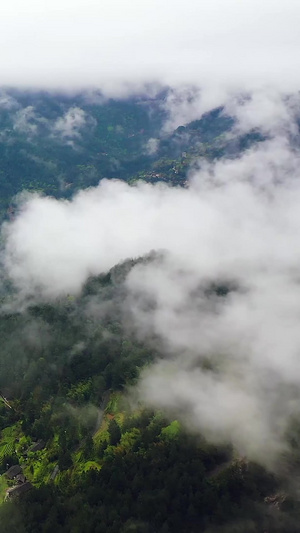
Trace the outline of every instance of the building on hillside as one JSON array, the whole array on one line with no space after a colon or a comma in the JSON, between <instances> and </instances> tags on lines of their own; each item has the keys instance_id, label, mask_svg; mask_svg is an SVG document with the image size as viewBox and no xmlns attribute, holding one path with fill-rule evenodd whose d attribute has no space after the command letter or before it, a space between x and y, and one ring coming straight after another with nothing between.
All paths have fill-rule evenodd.
<instances>
[{"instance_id":1,"label":"building on hillside","mask_svg":"<svg viewBox=\"0 0 300 533\"><path fill-rule=\"evenodd\" d=\"M15 479L18 483L19 484L25 483L26 482L26 478L24 474L22 473L18 474L15 478Z\"/></svg>"},{"instance_id":2,"label":"building on hillside","mask_svg":"<svg viewBox=\"0 0 300 533\"><path fill-rule=\"evenodd\" d=\"M5 473L5 475L10 479L14 479L17 475L22 473L22 467L21 469L20 465L12 465Z\"/></svg>"},{"instance_id":3,"label":"building on hillside","mask_svg":"<svg viewBox=\"0 0 300 533\"><path fill-rule=\"evenodd\" d=\"M6 490L6 495L5 500L7 500L15 498L27 492L33 488L33 485L28 481L24 482L26 483L19 484Z\"/></svg>"},{"instance_id":4,"label":"building on hillside","mask_svg":"<svg viewBox=\"0 0 300 533\"><path fill-rule=\"evenodd\" d=\"M28 451L33 452L34 452L42 450L45 446L45 442L43 440L39 440L31 446Z\"/></svg>"}]
</instances>

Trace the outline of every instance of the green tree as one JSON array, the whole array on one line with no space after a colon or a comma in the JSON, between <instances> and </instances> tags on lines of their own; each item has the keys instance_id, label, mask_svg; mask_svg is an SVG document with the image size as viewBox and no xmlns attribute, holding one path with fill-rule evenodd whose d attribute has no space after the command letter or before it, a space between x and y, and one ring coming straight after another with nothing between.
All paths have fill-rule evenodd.
<instances>
[{"instance_id":1,"label":"green tree","mask_svg":"<svg viewBox=\"0 0 300 533\"><path fill-rule=\"evenodd\" d=\"M112 419L109 424L108 430L109 434L109 443L114 446L118 444L120 442L121 436L121 431L119 426L115 420L116 419Z\"/></svg>"}]
</instances>

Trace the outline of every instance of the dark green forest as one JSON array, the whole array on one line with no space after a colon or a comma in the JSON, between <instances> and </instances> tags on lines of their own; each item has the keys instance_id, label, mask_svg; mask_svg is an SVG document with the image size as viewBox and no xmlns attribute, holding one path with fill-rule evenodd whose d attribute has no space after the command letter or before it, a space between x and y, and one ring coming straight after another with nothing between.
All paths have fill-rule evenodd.
<instances>
[{"instance_id":1,"label":"dark green forest","mask_svg":"<svg viewBox=\"0 0 300 533\"><path fill-rule=\"evenodd\" d=\"M100 97L89 97L85 94L74 97L46 93L20 92L13 90L4 95L0 101L0 211L3 217L13 209L15 195L24 190L36 191L59 198L70 198L77 190L97 185L102 178L115 178L133 182L140 179L151 182L163 181L175 185L185 185L189 168L198 157L212 160L224 156L233 157L254 143L263 139L256 131L243 135L233 134L228 136L234 125L234 121L223 113L221 108L204 115L201 119L167 133L162 128L168 115L163 106L164 94L152 99L142 96L125 100L104 100L101 104L97 103Z\"/></svg>"},{"instance_id":2,"label":"dark green forest","mask_svg":"<svg viewBox=\"0 0 300 533\"><path fill-rule=\"evenodd\" d=\"M179 422L138 402L130 402L130 392L139 379L140 371L161 356L154 343L142 342L124 323L125 274L138 262L148 258L130 258L104 275L89 279L78 296L67 296L50 303L35 303L22 310L9 309L11 286L1 295L2 307L0 318L0 387L2 400L0 404L0 533L117 533L121 532L160 533L291 533L300 531L300 507L287 475L276 475L242 457L230 445L214 446L201 436L191 435ZM256 132L242 136L234 133L234 121L219 108L168 134L162 128L167 115L163 107L164 93L152 100L142 96L126 100L106 100L81 94L71 97L55 94L7 91L0 102L0 208L2 221L13 217L18 193L25 190L67 199L80 189L94 186L103 178L117 178L132 183L140 179L150 182L163 181L175 186L185 187L189 169L198 159L214 160L224 156L233 157L263 138ZM19 493L10 490L25 483L8 476L9 468L19 465L30 490ZM289 468L298 469L300 434L295 430L293 436L294 457L290 458ZM216 294L226 297L226 287L212 287Z\"/></svg>"},{"instance_id":3,"label":"dark green forest","mask_svg":"<svg viewBox=\"0 0 300 533\"><path fill-rule=\"evenodd\" d=\"M10 409L3 402L0 409L1 438L0 452L3 498L7 489L15 483L6 478L7 466L20 464L24 474L32 484L31 490L2 504L0 511L3 531L50 532L55 530L63 532L148 531L215 531L230 523L233 531L274 531L297 531L298 506L282 485L282 480L238 455L230 446L216 447L199 437L190 436L177 420L170 420L161 412L154 412L140 404L133 407L128 403L126 390L137 381L140 369L159 356L125 331L120 320L120 308L123 295L122 272L129 269L133 261L118 267L107 275L89 281L78 298L67 298L56 303L32 306L25 312L1 316L1 392L9 399ZM111 302L109 313L100 321L88 312L90 298L96 298L98 303ZM34 451L34 443L40 442L43 448Z\"/></svg>"}]
</instances>

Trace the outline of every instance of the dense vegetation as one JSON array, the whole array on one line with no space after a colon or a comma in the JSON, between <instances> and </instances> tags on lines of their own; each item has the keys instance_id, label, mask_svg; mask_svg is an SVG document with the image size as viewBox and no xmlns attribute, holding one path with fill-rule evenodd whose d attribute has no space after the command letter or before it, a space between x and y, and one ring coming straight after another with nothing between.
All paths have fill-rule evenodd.
<instances>
[{"instance_id":1,"label":"dense vegetation","mask_svg":"<svg viewBox=\"0 0 300 533\"><path fill-rule=\"evenodd\" d=\"M64 470L71 466L66 462L55 485L44 485L28 494L19 504L19 511L26 526L32 533L43 531L81 532L83 523L85 532L154 531L164 532L171 531L196 532L229 522L252 523L252 529L261 520L266 524L275 524L275 517L264 518L262 509L264 498L277 488L275 480L258 467L233 459L229 465L230 451L217 449L201 441L194 441L182 432L177 422L168 423L158 414L154 415L146 411L130 417L112 413L108 405L107 415L110 419L106 431L102 429L98 438L86 440L80 451L80 460L73 454L73 469Z\"/></svg>"},{"instance_id":2,"label":"dense vegetation","mask_svg":"<svg viewBox=\"0 0 300 533\"><path fill-rule=\"evenodd\" d=\"M128 100L105 100L99 95L79 95L71 97L41 93L10 91L0 97L0 212L3 216L11 211L14 196L22 190L39 191L58 197L69 197L81 188L97 185L101 178L118 178L129 181L140 179L153 182L164 181L176 185L185 185L188 170L195 159L201 157L212 159L226 155L231 157L261 139L255 132L245 136L225 135L233 129L233 119L223 115L222 109L218 109L187 125L177 128L174 132L164 133L162 127L167 115L164 105L164 93L155 99L140 97Z\"/></svg>"},{"instance_id":3,"label":"dense vegetation","mask_svg":"<svg viewBox=\"0 0 300 533\"><path fill-rule=\"evenodd\" d=\"M185 532L212 531L229 524L233 531L254 532L266 531L291 532L297 520L297 506L282 488L281 482L262 468L248 462L229 447L214 447L199 437L190 437L176 420L168 420L164 414L150 411L142 405L128 405L126 390L136 381L141 367L150 363L158 354L138 341L121 324L121 309L124 296L123 276L135 262L129 261L112 270L108 275L89 280L79 298L65 298L56 303L31 306L26 312L2 315L0 319L1 337L1 390L9 399L12 410L3 403L0 408L0 447L1 497L12 483L4 476L8 466L20 463L24 474L33 484L34 488L18 500L14 499L0 506L1 531L36 532L117 532L121 531L160 532L176 531ZM43 441L42 449L31 451L33 443Z\"/></svg>"},{"instance_id":4,"label":"dense vegetation","mask_svg":"<svg viewBox=\"0 0 300 533\"><path fill-rule=\"evenodd\" d=\"M124 276L136 261L129 260L105 275L88 280L79 297L66 297L51 303L37 303L20 312L9 306L9 293L2 294L3 307L0 316L1 353L0 362L0 390L9 403L0 403L0 497L4 499L7 488L16 482L7 479L5 473L12 464L20 464L25 476L34 486L29 492L0 506L0 532L37 533L147 532L151 533L184 532L299 532L299 510L283 482L226 446L214 447L202 438L188 435L177 420L169 420L166 414L153 412L143 405L129 403L128 390L136 383L141 369L159 356L154 347L140 341L123 324ZM120 101L105 101L83 95L71 97L10 91L0 99L0 172L1 216L13 216L13 196L23 189L40 191L60 197L68 197L80 188L95 185L103 177L129 180L166 181L172 184L184 186L188 170L196 157L216 158L225 154L231 157L261 139L256 133L243 137L228 134L234 122L219 109L169 134L160 133L165 114L162 103L164 94L155 100L142 98ZM227 288L213 286L225 296ZM295 436L296 459L299 439ZM40 443L39 449L34 449L34 443Z\"/></svg>"}]
</instances>

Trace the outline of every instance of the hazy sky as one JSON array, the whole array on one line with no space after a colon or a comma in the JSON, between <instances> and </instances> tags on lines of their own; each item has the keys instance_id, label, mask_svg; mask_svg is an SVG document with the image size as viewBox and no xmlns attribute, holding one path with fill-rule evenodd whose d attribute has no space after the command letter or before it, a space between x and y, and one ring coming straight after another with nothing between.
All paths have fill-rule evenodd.
<instances>
[{"instance_id":1,"label":"hazy sky","mask_svg":"<svg viewBox=\"0 0 300 533\"><path fill-rule=\"evenodd\" d=\"M0 23L0 84L51 87L64 87L69 90L75 87L100 86L107 90L120 92L121 84L131 87L136 84L154 81L173 84L194 84L207 87L214 85L214 90L245 88L271 84L287 90L298 88L300 80L300 31L300 5L298 0L140 0L70 0L34 1L12 0L2 5Z\"/></svg>"}]
</instances>

